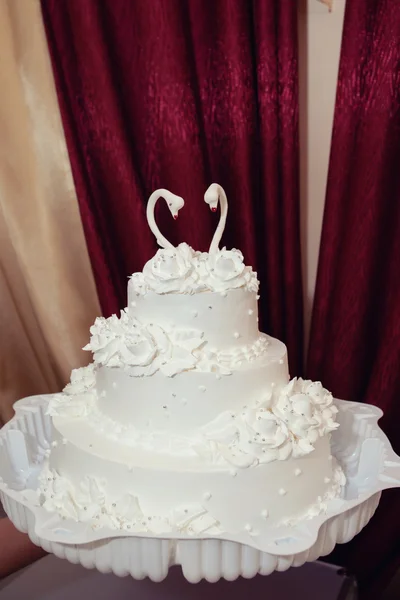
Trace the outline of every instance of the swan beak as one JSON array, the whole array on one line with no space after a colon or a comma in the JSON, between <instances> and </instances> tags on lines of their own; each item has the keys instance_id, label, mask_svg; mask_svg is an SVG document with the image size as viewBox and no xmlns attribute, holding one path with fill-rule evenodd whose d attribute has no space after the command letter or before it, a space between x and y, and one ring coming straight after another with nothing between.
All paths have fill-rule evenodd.
<instances>
[{"instance_id":1,"label":"swan beak","mask_svg":"<svg viewBox=\"0 0 400 600\"><path fill-rule=\"evenodd\" d=\"M173 216L174 220L177 220L178 218L178 214L174 214Z\"/></svg>"},{"instance_id":2,"label":"swan beak","mask_svg":"<svg viewBox=\"0 0 400 600\"><path fill-rule=\"evenodd\" d=\"M217 211L217 207L211 207L211 211L214 212L216 212Z\"/></svg>"}]
</instances>

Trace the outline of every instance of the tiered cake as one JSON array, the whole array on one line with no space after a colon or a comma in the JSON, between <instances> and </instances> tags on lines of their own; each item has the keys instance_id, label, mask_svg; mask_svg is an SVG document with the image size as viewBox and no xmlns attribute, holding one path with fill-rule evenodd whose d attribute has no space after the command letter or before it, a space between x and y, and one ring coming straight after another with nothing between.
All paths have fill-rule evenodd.
<instances>
[{"instance_id":1,"label":"tiered cake","mask_svg":"<svg viewBox=\"0 0 400 600\"><path fill-rule=\"evenodd\" d=\"M160 233L154 221L154 206L158 198L164 198L175 218L184 200L163 189L151 195L147 210L149 224L161 248L142 270L131 277L128 287L128 307L118 316L96 319L87 349L93 351L94 363L74 371L63 393L52 396L49 407L53 425L53 443L41 477L40 500L47 509L97 528L105 526L135 532L202 534L218 534L246 531L251 535L262 535L266 528L311 517L324 510L326 501L340 494L345 479L330 452L330 433L338 426L332 395L319 383L289 378L285 344L258 331L257 299L258 283L255 271L244 265L242 254L237 250L218 249L227 214L227 199L221 187L213 183L204 197L213 212L221 205L220 221L208 253L195 252L185 242L174 248Z\"/></svg>"}]
</instances>

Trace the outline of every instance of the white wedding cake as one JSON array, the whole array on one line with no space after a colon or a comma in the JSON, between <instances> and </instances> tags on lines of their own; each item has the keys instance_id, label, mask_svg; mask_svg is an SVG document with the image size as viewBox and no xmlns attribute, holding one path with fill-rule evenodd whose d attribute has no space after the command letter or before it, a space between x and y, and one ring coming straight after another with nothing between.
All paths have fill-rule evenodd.
<instances>
[{"instance_id":1,"label":"white wedding cake","mask_svg":"<svg viewBox=\"0 0 400 600\"><path fill-rule=\"evenodd\" d=\"M331 454L330 433L338 427L333 397L320 383L289 378L286 345L258 331L258 280L255 272L244 264L240 250L218 249L229 207L222 187L212 184L204 197L214 212L220 202L221 217L208 254L195 251L185 243L173 247L159 231L153 218L156 199L164 197L174 218L185 202L165 189L151 195L147 208L148 223L162 249L144 266L143 272L132 275L128 285L128 306L119 317L98 318L91 329L90 343L84 348L93 352L93 364L72 372L71 381L62 392L51 397L48 410L52 418L53 438L40 479L40 504L64 518L86 523L94 528L108 527L127 531L160 534L176 532L188 535L214 535L244 531L253 536L262 535L269 528L313 517L323 511L328 500L339 495L345 482L342 470Z\"/></svg>"}]
</instances>

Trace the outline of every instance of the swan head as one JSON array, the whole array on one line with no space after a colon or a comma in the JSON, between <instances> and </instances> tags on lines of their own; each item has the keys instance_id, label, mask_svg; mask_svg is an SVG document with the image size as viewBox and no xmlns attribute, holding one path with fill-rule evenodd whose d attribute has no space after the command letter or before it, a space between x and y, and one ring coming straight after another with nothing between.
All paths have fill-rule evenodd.
<instances>
[{"instance_id":1,"label":"swan head","mask_svg":"<svg viewBox=\"0 0 400 600\"><path fill-rule=\"evenodd\" d=\"M170 195L166 199L168 207L175 221L178 217L179 210L184 206L184 202L183 198L174 194L170 193Z\"/></svg>"},{"instance_id":2,"label":"swan head","mask_svg":"<svg viewBox=\"0 0 400 600\"><path fill-rule=\"evenodd\" d=\"M205 202L209 205L212 212L216 212L217 210L218 203L219 199L219 188L218 184L211 184L207 190L204 196L204 198Z\"/></svg>"}]
</instances>

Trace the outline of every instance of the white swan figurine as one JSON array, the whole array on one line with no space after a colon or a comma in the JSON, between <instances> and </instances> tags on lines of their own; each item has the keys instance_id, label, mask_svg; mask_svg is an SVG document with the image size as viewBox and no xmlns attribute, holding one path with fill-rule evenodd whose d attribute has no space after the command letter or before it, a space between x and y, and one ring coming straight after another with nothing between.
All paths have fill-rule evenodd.
<instances>
[{"instance_id":1,"label":"white swan figurine","mask_svg":"<svg viewBox=\"0 0 400 600\"><path fill-rule=\"evenodd\" d=\"M146 215L149 226L156 239L158 244L163 248L175 248L161 233L155 222L154 213L155 206L159 198L163 198L166 202L171 213L174 219L177 219L179 211L184 205L184 201L182 197L176 195L165 189L158 189L151 194L147 204Z\"/></svg>"},{"instance_id":2,"label":"white swan figurine","mask_svg":"<svg viewBox=\"0 0 400 600\"><path fill-rule=\"evenodd\" d=\"M209 253L216 253L219 249L219 244L225 228L228 209L228 201L224 189L218 184L214 183L209 186L204 196L204 201L208 204L213 212L216 212L219 200L221 213L219 222L215 232L209 249Z\"/></svg>"}]
</instances>

